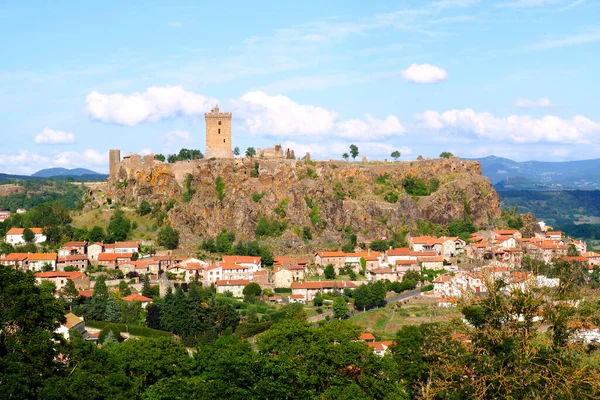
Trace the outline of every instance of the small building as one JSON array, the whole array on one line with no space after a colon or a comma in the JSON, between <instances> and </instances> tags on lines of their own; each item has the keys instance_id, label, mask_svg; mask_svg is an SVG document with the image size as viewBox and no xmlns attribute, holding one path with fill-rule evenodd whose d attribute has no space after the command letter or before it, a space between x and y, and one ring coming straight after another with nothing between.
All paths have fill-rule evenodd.
<instances>
[{"instance_id":1,"label":"small building","mask_svg":"<svg viewBox=\"0 0 600 400\"><path fill-rule=\"evenodd\" d=\"M12 253L0 259L0 265L11 266L17 269L25 270L29 269L29 262L28 258L29 254L27 253Z\"/></svg>"},{"instance_id":2,"label":"small building","mask_svg":"<svg viewBox=\"0 0 600 400\"><path fill-rule=\"evenodd\" d=\"M84 241L72 241L64 243L58 251L59 257L63 256L74 255L86 255L87 251L88 243Z\"/></svg>"},{"instance_id":3,"label":"small building","mask_svg":"<svg viewBox=\"0 0 600 400\"><path fill-rule=\"evenodd\" d=\"M113 244L104 244L104 251L107 253L128 254L137 253L139 252L139 243L134 241L129 242L116 242Z\"/></svg>"},{"instance_id":4,"label":"small building","mask_svg":"<svg viewBox=\"0 0 600 400\"><path fill-rule=\"evenodd\" d=\"M292 271L278 267L274 268L271 274L271 280L274 286L278 288L287 288L291 287L291 284L294 280L294 275Z\"/></svg>"},{"instance_id":5,"label":"small building","mask_svg":"<svg viewBox=\"0 0 600 400\"><path fill-rule=\"evenodd\" d=\"M358 286L350 281L310 281L308 282L292 282L291 286L292 288L292 295L297 294L302 294L307 301L312 301L313 297L318 293L329 293L335 291L342 291L347 288L350 289L354 289Z\"/></svg>"},{"instance_id":6,"label":"small building","mask_svg":"<svg viewBox=\"0 0 600 400\"><path fill-rule=\"evenodd\" d=\"M4 222L6 219L10 218L11 214L11 212L9 211L0 211L0 222Z\"/></svg>"},{"instance_id":7,"label":"small building","mask_svg":"<svg viewBox=\"0 0 600 400\"><path fill-rule=\"evenodd\" d=\"M89 261L86 255L75 254L77 255L60 256L59 254L57 265L57 269L60 271L64 271L64 267L71 266L78 268L79 270L83 270L87 268L89 264Z\"/></svg>"},{"instance_id":8,"label":"small building","mask_svg":"<svg viewBox=\"0 0 600 400\"><path fill-rule=\"evenodd\" d=\"M374 354L381 356L383 356L389 351L389 347L393 345L393 341L383 341L381 342L367 342L367 345L372 349Z\"/></svg>"},{"instance_id":9,"label":"small building","mask_svg":"<svg viewBox=\"0 0 600 400\"><path fill-rule=\"evenodd\" d=\"M368 271L369 279L371 281L382 281L389 280L390 282L394 282L398 280L398 274L390 268L376 268Z\"/></svg>"},{"instance_id":10,"label":"small building","mask_svg":"<svg viewBox=\"0 0 600 400\"><path fill-rule=\"evenodd\" d=\"M104 244L99 242L97 242L92 244L87 247L87 252L88 258L90 262L94 262L98 261L98 256L102 253L104 253Z\"/></svg>"},{"instance_id":11,"label":"small building","mask_svg":"<svg viewBox=\"0 0 600 400\"><path fill-rule=\"evenodd\" d=\"M262 267L261 261L261 257L255 256L245 256L233 255L229 256L225 255L223 257L223 263L240 265L249 268L250 272L255 272L261 269Z\"/></svg>"},{"instance_id":12,"label":"small building","mask_svg":"<svg viewBox=\"0 0 600 400\"><path fill-rule=\"evenodd\" d=\"M34 271L41 271L44 269L56 270L57 263L58 257L57 253L30 253L28 256L29 266L29 270Z\"/></svg>"},{"instance_id":13,"label":"small building","mask_svg":"<svg viewBox=\"0 0 600 400\"><path fill-rule=\"evenodd\" d=\"M225 262L220 263L222 274L222 280L252 280L252 268L244 265Z\"/></svg>"},{"instance_id":14,"label":"small building","mask_svg":"<svg viewBox=\"0 0 600 400\"><path fill-rule=\"evenodd\" d=\"M75 286L78 290L84 290L89 289L90 285L90 280L85 273L79 272L49 271L51 272L39 272L34 275L39 285L43 281L49 281L55 284L57 290L59 291L63 289L66 284L68 279L70 279L74 282Z\"/></svg>"},{"instance_id":15,"label":"small building","mask_svg":"<svg viewBox=\"0 0 600 400\"><path fill-rule=\"evenodd\" d=\"M24 245L27 242L23 239L24 228L11 228L6 235L6 242L14 246ZM37 244L44 243L47 239L43 232L43 228L30 228L34 235L34 239L33 243Z\"/></svg>"},{"instance_id":16,"label":"small building","mask_svg":"<svg viewBox=\"0 0 600 400\"><path fill-rule=\"evenodd\" d=\"M306 299L304 295L302 294L291 294L288 298L290 303L295 303L306 304Z\"/></svg>"},{"instance_id":17,"label":"small building","mask_svg":"<svg viewBox=\"0 0 600 400\"><path fill-rule=\"evenodd\" d=\"M98 255L97 264L104 266L108 269L113 269L117 268L121 263L130 262L133 256L133 253L102 253Z\"/></svg>"},{"instance_id":18,"label":"small building","mask_svg":"<svg viewBox=\"0 0 600 400\"><path fill-rule=\"evenodd\" d=\"M226 292L231 292L233 295L233 297L243 297L243 288L251 282L248 280L218 280L215 285L217 294L218 293L224 294Z\"/></svg>"},{"instance_id":19,"label":"small building","mask_svg":"<svg viewBox=\"0 0 600 400\"><path fill-rule=\"evenodd\" d=\"M57 328L55 332L62 335L68 341L70 337L70 332L75 331L79 332L83 337L86 333L85 322L83 318L70 312L65 315L66 322L62 324Z\"/></svg>"},{"instance_id":20,"label":"small building","mask_svg":"<svg viewBox=\"0 0 600 400\"><path fill-rule=\"evenodd\" d=\"M375 342L376 339L373 334L369 333L363 333L359 335L359 340L366 342Z\"/></svg>"},{"instance_id":21,"label":"small building","mask_svg":"<svg viewBox=\"0 0 600 400\"><path fill-rule=\"evenodd\" d=\"M146 308L148 304L149 304L154 300L151 298L149 298L140 294L132 294L121 298L122 301L131 302L139 301L141 304L142 308Z\"/></svg>"}]
</instances>

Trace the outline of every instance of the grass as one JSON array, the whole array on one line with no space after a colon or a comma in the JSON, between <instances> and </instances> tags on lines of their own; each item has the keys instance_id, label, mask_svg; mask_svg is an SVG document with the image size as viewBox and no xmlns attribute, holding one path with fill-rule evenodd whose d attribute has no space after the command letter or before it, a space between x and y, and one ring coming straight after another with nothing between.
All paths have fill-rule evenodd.
<instances>
[{"instance_id":1,"label":"grass","mask_svg":"<svg viewBox=\"0 0 600 400\"><path fill-rule=\"evenodd\" d=\"M110 222L110 218L113 214L113 210L102 207L103 208L84 211L80 211L72 213L73 223L76 227L86 227L90 229L95 225L102 227L105 232ZM137 228L132 233L132 239L138 239L142 238L151 240L156 238L158 229L154 232L151 231L152 226L156 224L156 221L151 218L150 214L143 216L138 215L135 210L123 207L122 209L127 219L133 222L137 223Z\"/></svg>"},{"instance_id":2,"label":"grass","mask_svg":"<svg viewBox=\"0 0 600 400\"><path fill-rule=\"evenodd\" d=\"M384 308L375 309L362 313L358 313L351 317L350 321L372 332L378 339L385 340L393 339L397 331L404 326L411 325L418 325L429 322L440 322L447 321L460 314L458 310L454 308L446 309L439 308L433 299L419 297L415 299L411 299L408 304L403 305L399 308L394 304L389 304Z\"/></svg>"},{"instance_id":3,"label":"grass","mask_svg":"<svg viewBox=\"0 0 600 400\"><path fill-rule=\"evenodd\" d=\"M159 330L152 329L140 326L122 324L118 323L113 323L113 325L116 325L121 332L127 332L134 336L146 337L151 338L168 337L172 337L172 333ZM85 322L88 327L99 329L103 329L107 325L112 323L103 321L92 321L86 320Z\"/></svg>"}]
</instances>

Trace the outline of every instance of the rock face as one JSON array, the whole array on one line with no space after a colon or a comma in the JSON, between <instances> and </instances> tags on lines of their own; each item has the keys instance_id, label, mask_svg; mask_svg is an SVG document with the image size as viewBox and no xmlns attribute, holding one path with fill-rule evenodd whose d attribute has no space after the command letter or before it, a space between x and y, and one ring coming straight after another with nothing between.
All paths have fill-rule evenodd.
<instances>
[{"instance_id":1,"label":"rock face","mask_svg":"<svg viewBox=\"0 0 600 400\"><path fill-rule=\"evenodd\" d=\"M189 238L213 237L224 229L234 232L238 239L254 239L257 224L261 216L286 222L288 227L283 237L297 237L298 228L310 227L314 238L336 239L340 237L346 227L364 238L388 237L405 226L409 227L419 219L444 224L457 219L472 218L478 226L500 217L501 209L499 197L486 177L482 177L479 163L456 158L407 162L362 164L337 161L259 160L246 158L231 160L198 160L181 166L162 164L129 173L118 181L109 182L109 195L114 199L135 205L146 199L153 204L161 203L164 208L171 199L177 203L169 212L170 222ZM439 186L430 196L413 197L406 193L403 184L408 176L423 180L430 187ZM216 182L219 176L225 185L219 201ZM184 194L189 188L193 193L189 202L184 201Z\"/></svg>"}]
</instances>

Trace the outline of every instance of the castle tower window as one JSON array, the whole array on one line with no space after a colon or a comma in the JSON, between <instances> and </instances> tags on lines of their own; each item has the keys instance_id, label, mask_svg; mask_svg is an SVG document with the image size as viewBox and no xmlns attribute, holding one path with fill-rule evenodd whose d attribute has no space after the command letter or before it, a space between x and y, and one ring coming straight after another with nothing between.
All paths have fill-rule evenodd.
<instances>
[{"instance_id":1,"label":"castle tower window","mask_svg":"<svg viewBox=\"0 0 600 400\"><path fill-rule=\"evenodd\" d=\"M218 129L218 134L222 133L221 132L221 129Z\"/></svg>"},{"instance_id":2,"label":"castle tower window","mask_svg":"<svg viewBox=\"0 0 600 400\"><path fill-rule=\"evenodd\" d=\"M225 141L227 140L223 139L223 143L227 142Z\"/></svg>"},{"instance_id":3,"label":"castle tower window","mask_svg":"<svg viewBox=\"0 0 600 400\"><path fill-rule=\"evenodd\" d=\"M218 121L218 125L221 125L221 121Z\"/></svg>"}]
</instances>

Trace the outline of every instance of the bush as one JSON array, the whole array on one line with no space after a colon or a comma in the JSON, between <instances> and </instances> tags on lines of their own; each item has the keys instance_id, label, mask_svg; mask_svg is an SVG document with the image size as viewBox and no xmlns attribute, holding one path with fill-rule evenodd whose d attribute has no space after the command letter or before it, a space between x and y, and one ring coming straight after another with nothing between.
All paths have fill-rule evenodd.
<instances>
[{"instance_id":1,"label":"bush","mask_svg":"<svg viewBox=\"0 0 600 400\"><path fill-rule=\"evenodd\" d=\"M104 343L104 342L109 334L109 332L112 332L113 338L118 341L120 341L120 332L121 332L119 328L116 324L111 323L107 323L101 331L99 338L99 342L100 344Z\"/></svg>"},{"instance_id":2,"label":"bush","mask_svg":"<svg viewBox=\"0 0 600 400\"><path fill-rule=\"evenodd\" d=\"M420 292L425 292L430 291L434 289L434 285L433 284L429 284L420 288Z\"/></svg>"},{"instance_id":3,"label":"bush","mask_svg":"<svg viewBox=\"0 0 600 400\"><path fill-rule=\"evenodd\" d=\"M261 192L259 193L256 192L252 193L252 199L253 201L258 203L262 198L265 194L265 192Z\"/></svg>"},{"instance_id":4,"label":"bush","mask_svg":"<svg viewBox=\"0 0 600 400\"><path fill-rule=\"evenodd\" d=\"M180 235L179 231L174 229L169 226L163 228L159 231L157 241L159 245L171 250L177 249L178 245L179 245Z\"/></svg>"},{"instance_id":5,"label":"bush","mask_svg":"<svg viewBox=\"0 0 600 400\"><path fill-rule=\"evenodd\" d=\"M140 205L138 209L138 214L142 216L144 216L148 214L152 211L151 207L148 201L147 200L143 200Z\"/></svg>"},{"instance_id":6,"label":"bush","mask_svg":"<svg viewBox=\"0 0 600 400\"><path fill-rule=\"evenodd\" d=\"M395 203L397 202L399 197L397 193L392 191L389 192L384 195L384 200L387 202L391 203Z\"/></svg>"},{"instance_id":7,"label":"bush","mask_svg":"<svg viewBox=\"0 0 600 400\"><path fill-rule=\"evenodd\" d=\"M261 216L257 225L255 232L256 236L260 238L263 237L276 237L281 235L287 228L287 224L285 221L281 222L277 220L272 220L264 216Z\"/></svg>"},{"instance_id":8,"label":"bush","mask_svg":"<svg viewBox=\"0 0 600 400\"><path fill-rule=\"evenodd\" d=\"M290 294L292 293L292 289L290 288L273 288L274 292L278 294Z\"/></svg>"}]
</instances>

